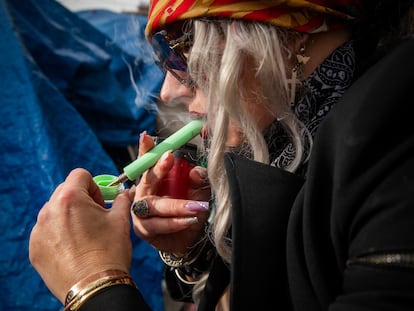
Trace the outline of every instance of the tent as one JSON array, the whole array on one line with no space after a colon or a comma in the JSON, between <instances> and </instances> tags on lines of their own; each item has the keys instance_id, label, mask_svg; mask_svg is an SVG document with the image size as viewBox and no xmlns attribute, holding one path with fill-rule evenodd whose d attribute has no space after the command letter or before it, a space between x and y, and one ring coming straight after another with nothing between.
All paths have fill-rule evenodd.
<instances>
[{"instance_id":1,"label":"tent","mask_svg":"<svg viewBox=\"0 0 414 311\"><path fill-rule=\"evenodd\" d=\"M149 47L144 39L143 30L147 19L143 16L102 11L87 11L74 13L53 0L0 0L0 23L1 27L0 44L0 111L2 116L0 122L0 170L2 178L0 186L0 199L2 203L0 211L0 241L2 248L0 255L0 310L59 310L62 306L51 294L28 261L28 239L39 210L59 183L63 181L70 170L76 167L85 167L92 175L105 174L119 174L119 169L112 156L106 151L108 147L124 147L137 144L139 133L146 129L150 134L155 130L156 104L163 77L152 61ZM163 310L162 285L162 266L155 249L132 234L134 251L131 275L136 277L137 284L153 310Z\"/></svg>"}]
</instances>

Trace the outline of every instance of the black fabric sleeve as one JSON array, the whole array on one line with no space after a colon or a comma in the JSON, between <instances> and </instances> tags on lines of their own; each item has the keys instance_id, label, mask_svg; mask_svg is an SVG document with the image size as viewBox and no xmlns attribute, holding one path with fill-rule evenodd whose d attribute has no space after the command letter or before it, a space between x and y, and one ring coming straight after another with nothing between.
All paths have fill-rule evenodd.
<instances>
[{"instance_id":1,"label":"black fabric sleeve","mask_svg":"<svg viewBox=\"0 0 414 311\"><path fill-rule=\"evenodd\" d=\"M267 310L275 300L280 310L290 310L291 305L288 289L288 283L286 271L286 235L287 225L292 205L305 180L294 174L269 165L249 160L238 155L227 153L225 157L225 166L229 181L231 192L232 214L233 219L232 234L233 242L232 246L231 297L231 310Z\"/></svg>"},{"instance_id":2,"label":"black fabric sleeve","mask_svg":"<svg viewBox=\"0 0 414 311\"><path fill-rule=\"evenodd\" d=\"M121 284L108 287L99 292L95 295L88 299L85 303L78 311L145 311L150 311L151 309L147 304L144 299L139 290L129 285L125 285Z\"/></svg>"},{"instance_id":3,"label":"black fabric sleeve","mask_svg":"<svg viewBox=\"0 0 414 311\"><path fill-rule=\"evenodd\" d=\"M288 237L288 270L293 303L297 311L322 310L339 311L414 310L414 237L413 233L414 215L414 124L412 120L412 98L414 75L414 39L404 43L375 65L354 84L323 122L315 138L305 187L302 196L291 215Z\"/></svg>"}]
</instances>

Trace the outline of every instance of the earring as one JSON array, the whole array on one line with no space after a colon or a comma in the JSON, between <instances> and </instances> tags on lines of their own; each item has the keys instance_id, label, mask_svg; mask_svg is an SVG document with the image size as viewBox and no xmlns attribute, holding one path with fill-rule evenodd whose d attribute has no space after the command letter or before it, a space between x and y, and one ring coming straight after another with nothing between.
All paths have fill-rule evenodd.
<instances>
[{"instance_id":1,"label":"earring","mask_svg":"<svg viewBox=\"0 0 414 311\"><path fill-rule=\"evenodd\" d=\"M296 90L297 85L301 86L301 82L303 78L303 65L304 65L309 61L310 57L305 55L305 48L303 45L300 49L298 54L296 54L296 62L291 71L291 78L287 80L290 85L290 105L292 106L295 104Z\"/></svg>"}]
</instances>

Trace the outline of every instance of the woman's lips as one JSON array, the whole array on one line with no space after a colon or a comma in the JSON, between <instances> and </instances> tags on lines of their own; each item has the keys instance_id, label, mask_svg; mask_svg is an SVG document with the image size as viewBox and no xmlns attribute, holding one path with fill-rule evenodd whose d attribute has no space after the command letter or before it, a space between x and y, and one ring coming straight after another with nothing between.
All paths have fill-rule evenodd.
<instances>
[{"instance_id":1,"label":"woman's lips","mask_svg":"<svg viewBox=\"0 0 414 311\"><path fill-rule=\"evenodd\" d=\"M205 119L206 117L207 116L203 113L195 111L189 111L189 114L192 119Z\"/></svg>"}]
</instances>

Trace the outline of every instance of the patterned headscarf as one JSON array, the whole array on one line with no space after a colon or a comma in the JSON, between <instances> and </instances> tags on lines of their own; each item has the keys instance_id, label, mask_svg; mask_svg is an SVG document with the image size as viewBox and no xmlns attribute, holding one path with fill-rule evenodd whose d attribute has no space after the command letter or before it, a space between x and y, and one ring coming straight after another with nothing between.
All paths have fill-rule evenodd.
<instances>
[{"instance_id":1,"label":"patterned headscarf","mask_svg":"<svg viewBox=\"0 0 414 311\"><path fill-rule=\"evenodd\" d=\"M309 33L319 32L338 27L349 21L357 20L360 16L362 8L361 0L151 0L149 9L147 26L145 32L147 38L166 25L177 21L202 17L221 17L265 22L279 26Z\"/></svg>"}]
</instances>

